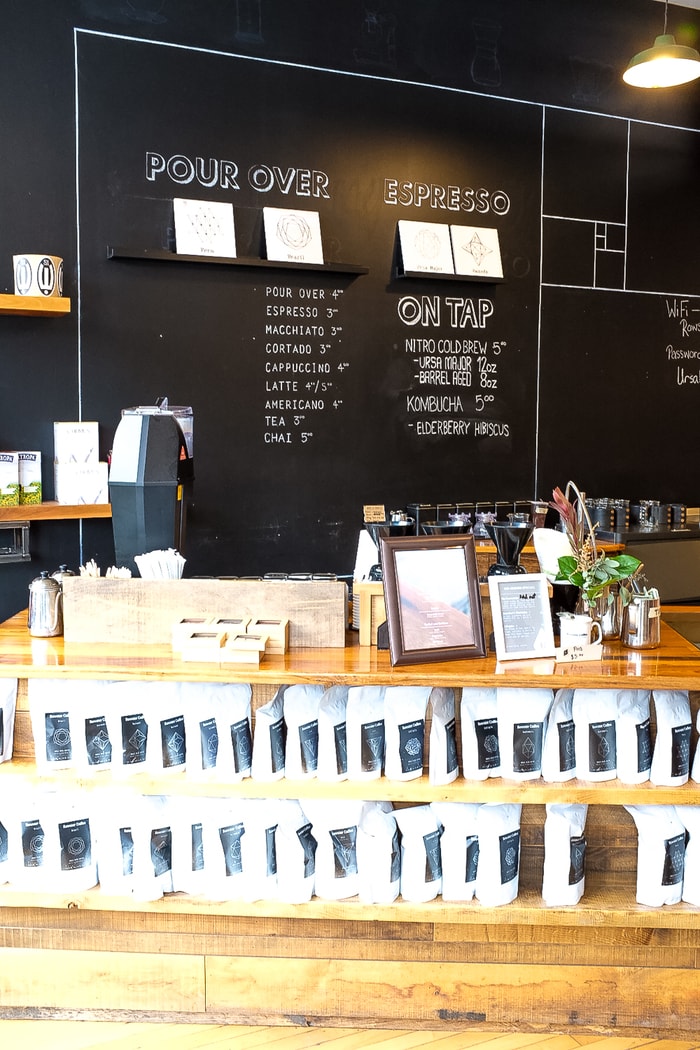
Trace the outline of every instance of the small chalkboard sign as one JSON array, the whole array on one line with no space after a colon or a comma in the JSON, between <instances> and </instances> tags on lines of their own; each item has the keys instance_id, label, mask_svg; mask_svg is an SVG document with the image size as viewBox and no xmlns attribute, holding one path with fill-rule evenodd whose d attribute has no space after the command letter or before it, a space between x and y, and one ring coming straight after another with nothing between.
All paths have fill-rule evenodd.
<instances>
[{"instance_id":1,"label":"small chalkboard sign","mask_svg":"<svg viewBox=\"0 0 700 1050\"><path fill-rule=\"evenodd\" d=\"M556 652L551 616L547 578L545 574L517 574L513 575L492 576L488 578L497 660L554 657Z\"/></svg>"}]
</instances>

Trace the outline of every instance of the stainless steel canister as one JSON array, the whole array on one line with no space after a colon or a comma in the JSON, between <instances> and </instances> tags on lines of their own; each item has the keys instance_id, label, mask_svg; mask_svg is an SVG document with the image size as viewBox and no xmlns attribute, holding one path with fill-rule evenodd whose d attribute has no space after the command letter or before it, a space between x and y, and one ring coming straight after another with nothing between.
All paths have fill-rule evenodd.
<instances>
[{"instance_id":1,"label":"stainless steel canister","mask_svg":"<svg viewBox=\"0 0 700 1050\"><path fill-rule=\"evenodd\" d=\"M50 637L62 635L63 631L62 598L62 588L58 581L49 576L48 571L42 571L39 577L35 578L29 585L28 626L31 635L39 637Z\"/></svg>"},{"instance_id":2,"label":"stainless steel canister","mask_svg":"<svg viewBox=\"0 0 700 1050\"><path fill-rule=\"evenodd\" d=\"M660 643L661 608L659 595L634 594L623 611L621 637L622 644L627 647L638 649L649 649L658 647Z\"/></svg>"}]
</instances>

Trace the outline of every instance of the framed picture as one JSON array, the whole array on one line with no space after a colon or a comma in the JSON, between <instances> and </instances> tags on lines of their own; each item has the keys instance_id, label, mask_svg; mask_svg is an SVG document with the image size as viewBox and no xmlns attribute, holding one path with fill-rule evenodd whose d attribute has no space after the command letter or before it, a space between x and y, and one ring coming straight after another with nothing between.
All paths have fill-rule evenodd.
<instances>
[{"instance_id":1,"label":"framed picture","mask_svg":"<svg viewBox=\"0 0 700 1050\"><path fill-rule=\"evenodd\" d=\"M485 642L474 540L471 534L461 534L457 536L391 537L381 539L382 566L391 663L395 665L485 656Z\"/></svg>"},{"instance_id":2,"label":"framed picture","mask_svg":"<svg viewBox=\"0 0 700 1050\"><path fill-rule=\"evenodd\" d=\"M492 576L488 578L497 660L554 657L556 653L554 640L547 575L539 573Z\"/></svg>"}]
</instances>

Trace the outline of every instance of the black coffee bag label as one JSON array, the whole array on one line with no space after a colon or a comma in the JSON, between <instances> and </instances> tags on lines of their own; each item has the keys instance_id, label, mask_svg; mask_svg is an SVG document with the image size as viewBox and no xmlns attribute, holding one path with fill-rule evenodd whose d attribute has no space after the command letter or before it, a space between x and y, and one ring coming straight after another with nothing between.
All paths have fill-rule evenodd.
<instances>
[{"instance_id":1,"label":"black coffee bag label","mask_svg":"<svg viewBox=\"0 0 700 1050\"><path fill-rule=\"evenodd\" d=\"M230 725L234 770L237 774L241 774L250 769L252 758L252 739L250 723L247 717ZM273 758L277 755L273 747Z\"/></svg>"},{"instance_id":2,"label":"black coffee bag label","mask_svg":"<svg viewBox=\"0 0 700 1050\"><path fill-rule=\"evenodd\" d=\"M520 830L518 829L499 836L501 884L504 885L510 882L518 876L519 866L520 836Z\"/></svg>"},{"instance_id":3,"label":"black coffee bag label","mask_svg":"<svg viewBox=\"0 0 700 1050\"><path fill-rule=\"evenodd\" d=\"M266 857L266 875L272 876L277 874L276 841L276 825L265 829Z\"/></svg>"},{"instance_id":4,"label":"black coffee bag label","mask_svg":"<svg viewBox=\"0 0 700 1050\"><path fill-rule=\"evenodd\" d=\"M43 866L44 831L38 819L21 823L21 835L23 854L24 868L38 868Z\"/></svg>"},{"instance_id":5,"label":"black coffee bag label","mask_svg":"<svg viewBox=\"0 0 700 1050\"><path fill-rule=\"evenodd\" d=\"M122 876L127 877L133 875L134 847L132 829L128 827L119 828L120 841L122 860Z\"/></svg>"},{"instance_id":6,"label":"black coffee bag label","mask_svg":"<svg viewBox=\"0 0 700 1050\"><path fill-rule=\"evenodd\" d=\"M477 835L469 835L466 839L466 852L465 883L471 883L476 881L479 852L479 840Z\"/></svg>"},{"instance_id":7,"label":"black coffee bag label","mask_svg":"<svg viewBox=\"0 0 700 1050\"><path fill-rule=\"evenodd\" d=\"M515 723L513 727L513 773L526 773L541 770L543 737L543 722L527 722L525 723Z\"/></svg>"},{"instance_id":8,"label":"black coffee bag label","mask_svg":"<svg viewBox=\"0 0 700 1050\"><path fill-rule=\"evenodd\" d=\"M170 827L163 827L151 830L151 858L153 866L154 875L157 877L164 875L171 871L172 867L172 832Z\"/></svg>"},{"instance_id":9,"label":"black coffee bag label","mask_svg":"<svg viewBox=\"0 0 700 1050\"><path fill-rule=\"evenodd\" d=\"M0 707L0 754L4 753L5 745L5 740L4 717L4 710Z\"/></svg>"},{"instance_id":10,"label":"black coffee bag label","mask_svg":"<svg viewBox=\"0 0 700 1050\"><path fill-rule=\"evenodd\" d=\"M161 721L160 725L161 731L161 742L162 764L164 769L177 768L185 765L186 745L184 715L178 715Z\"/></svg>"},{"instance_id":11,"label":"black coffee bag label","mask_svg":"<svg viewBox=\"0 0 700 1050\"><path fill-rule=\"evenodd\" d=\"M641 773L649 771L651 767L652 757L652 752L650 728L650 720L648 717L644 722L640 723L635 726L637 739L637 772Z\"/></svg>"},{"instance_id":12,"label":"black coffee bag label","mask_svg":"<svg viewBox=\"0 0 700 1050\"><path fill-rule=\"evenodd\" d=\"M8 832L4 825L0 821L0 863L5 863L8 859Z\"/></svg>"},{"instance_id":13,"label":"black coffee bag label","mask_svg":"<svg viewBox=\"0 0 700 1050\"><path fill-rule=\"evenodd\" d=\"M339 880L358 873L356 848L357 826L352 826L346 828L331 830L329 833L332 841L334 862L334 877Z\"/></svg>"},{"instance_id":14,"label":"black coffee bag label","mask_svg":"<svg viewBox=\"0 0 700 1050\"><path fill-rule=\"evenodd\" d=\"M62 872L82 869L91 866L91 838L89 820L86 818L58 824L60 850L60 864Z\"/></svg>"},{"instance_id":15,"label":"black coffee bag label","mask_svg":"<svg viewBox=\"0 0 700 1050\"><path fill-rule=\"evenodd\" d=\"M218 728L215 718L208 718L199 723L200 750L201 762L201 770L215 769L217 765L219 742Z\"/></svg>"},{"instance_id":16,"label":"black coffee bag label","mask_svg":"<svg viewBox=\"0 0 700 1050\"><path fill-rule=\"evenodd\" d=\"M121 720L122 732L122 759L123 765L131 765L144 763L146 759L146 750L148 734L148 727L143 714L124 715Z\"/></svg>"},{"instance_id":17,"label":"black coffee bag label","mask_svg":"<svg viewBox=\"0 0 700 1050\"><path fill-rule=\"evenodd\" d=\"M395 883L400 880L401 862L400 838L399 836L398 827L396 827L392 836L390 864L390 882Z\"/></svg>"},{"instance_id":18,"label":"black coffee bag label","mask_svg":"<svg viewBox=\"0 0 700 1050\"><path fill-rule=\"evenodd\" d=\"M273 773L282 772L285 767L285 755L286 727L283 717L270 726L271 769Z\"/></svg>"},{"instance_id":19,"label":"black coffee bag label","mask_svg":"<svg viewBox=\"0 0 700 1050\"><path fill-rule=\"evenodd\" d=\"M684 871L685 849L685 833L683 832L664 841L664 863L662 877L662 886L676 885L682 881Z\"/></svg>"},{"instance_id":20,"label":"black coffee bag label","mask_svg":"<svg viewBox=\"0 0 700 1050\"><path fill-rule=\"evenodd\" d=\"M241 840L245 831L244 824L241 822L236 824L220 828L219 834L225 861L225 869L227 877L242 873L243 869Z\"/></svg>"},{"instance_id":21,"label":"black coffee bag label","mask_svg":"<svg viewBox=\"0 0 700 1050\"><path fill-rule=\"evenodd\" d=\"M45 713L45 722L46 760L50 762L68 762L72 760L72 748L69 716L67 712Z\"/></svg>"},{"instance_id":22,"label":"black coffee bag label","mask_svg":"<svg viewBox=\"0 0 700 1050\"><path fill-rule=\"evenodd\" d=\"M204 871L203 827L201 821L191 825L191 871Z\"/></svg>"},{"instance_id":23,"label":"black coffee bag label","mask_svg":"<svg viewBox=\"0 0 700 1050\"><path fill-rule=\"evenodd\" d=\"M317 846L317 842L312 833L312 825L309 823L297 829L297 836L302 847L304 856L304 878L312 877L315 873L315 857Z\"/></svg>"},{"instance_id":24,"label":"black coffee bag label","mask_svg":"<svg viewBox=\"0 0 700 1050\"><path fill-rule=\"evenodd\" d=\"M456 727L456 722L454 718L448 721L445 725L446 763L446 773L451 773L458 768L458 757Z\"/></svg>"},{"instance_id":25,"label":"black coffee bag label","mask_svg":"<svg viewBox=\"0 0 700 1050\"><path fill-rule=\"evenodd\" d=\"M381 771L383 764L385 741L385 726L384 719L361 724L361 771L366 772Z\"/></svg>"},{"instance_id":26,"label":"black coffee bag label","mask_svg":"<svg viewBox=\"0 0 700 1050\"><path fill-rule=\"evenodd\" d=\"M425 727L425 723L423 719L399 725L399 744L401 768L403 773L414 772L423 768L423 754Z\"/></svg>"},{"instance_id":27,"label":"black coffee bag label","mask_svg":"<svg viewBox=\"0 0 700 1050\"><path fill-rule=\"evenodd\" d=\"M338 775L343 775L347 774L348 765L347 762L347 731L346 722L334 724L334 735L336 762L336 770Z\"/></svg>"},{"instance_id":28,"label":"black coffee bag label","mask_svg":"<svg viewBox=\"0 0 700 1050\"><path fill-rule=\"evenodd\" d=\"M497 768L500 764L500 754L497 718L475 719L474 724L477 746L477 753L478 769L485 770Z\"/></svg>"},{"instance_id":29,"label":"black coffee bag label","mask_svg":"<svg viewBox=\"0 0 700 1050\"><path fill-rule=\"evenodd\" d=\"M112 747L107 728L105 715L100 715L93 717L85 718L85 741L88 766L96 766L109 765L112 760Z\"/></svg>"},{"instance_id":30,"label":"black coffee bag label","mask_svg":"<svg viewBox=\"0 0 700 1050\"><path fill-rule=\"evenodd\" d=\"M574 770L576 765L575 746L575 723L573 719L557 722L559 752L559 768L560 772L564 772Z\"/></svg>"},{"instance_id":31,"label":"black coffee bag label","mask_svg":"<svg viewBox=\"0 0 700 1050\"><path fill-rule=\"evenodd\" d=\"M689 775L690 758L691 724L680 726L673 726L671 733L671 777L685 777Z\"/></svg>"},{"instance_id":32,"label":"black coffee bag label","mask_svg":"<svg viewBox=\"0 0 700 1050\"><path fill-rule=\"evenodd\" d=\"M605 772L615 770L617 765L616 740L616 725L614 720L589 723L589 772Z\"/></svg>"},{"instance_id":33,"label":"black coffee bag label","mask_svg":"<svg viewBox=\"0 0 700 1050\"><path fill-rule=\"evenodd\" d=\"M423 836L423 840L426 858L425 871L425 882L428 883L438 880L442 877L440 838L440 832L436 830Z\"/></svg>"},{"instance_id":34,"label":"black coffee bag label","mask_svg":"<svg viewBox=\"0 0 700 1050\"><path fill-rule=\"evenodd\" d=\"M300 761L302 772L307 773L312 773L316 771L318 766L318 720L312 720L312 721L299 726Z\"/></svg>"},{"instance_id":35,"label":"black coffee bag label","mask_svg":"<svg viewBox=\"0 0 700 1050\"><path fill-rule=\"evenodd\" d=\"M586 839L582 834L581 836L570 836L570 856L569 885L576 885L584 878L585 870Z\"/></svg>"}]
</instances>

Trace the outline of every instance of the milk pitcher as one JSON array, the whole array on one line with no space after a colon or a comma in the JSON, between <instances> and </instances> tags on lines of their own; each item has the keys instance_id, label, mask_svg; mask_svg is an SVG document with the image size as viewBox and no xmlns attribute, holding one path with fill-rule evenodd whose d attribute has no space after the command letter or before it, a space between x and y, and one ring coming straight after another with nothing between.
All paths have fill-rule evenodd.
<instances>
[{"instance_id":1,"label":"milk pitcher","mask_svg":"<svg viewBox=\"0 0 700 1050\"><path fill-rule=\"evenodd\" d=\"M661 615L660 598L657 593L651 594L632 594L628 605L623 609L621 636L622 644L627 647L639 649L649 649L658 647L660 643L660 633Z\"/></svg>"},{"instance_id":2,"label":"milk pitcher","mask_svg":"<svg viewBox=\"0 0 700 1050\"><path fill-rule=\"evenodd\" d=\"M31 635L39 637L50 637L63 635L62 594L62 588L58 581L49 576L48 571L42 571L39 576L31 582L29 588L28 627Z\"/></svg>"}]
</instances>

